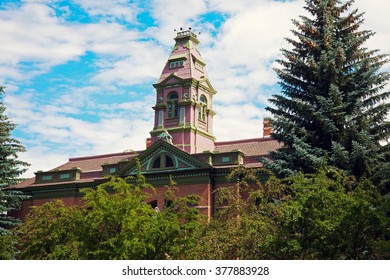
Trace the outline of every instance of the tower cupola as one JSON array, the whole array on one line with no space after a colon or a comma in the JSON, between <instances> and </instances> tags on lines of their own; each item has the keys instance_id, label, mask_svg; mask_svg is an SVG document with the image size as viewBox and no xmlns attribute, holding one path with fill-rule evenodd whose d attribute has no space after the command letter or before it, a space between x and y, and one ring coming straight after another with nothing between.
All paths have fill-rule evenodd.
<instances>
[{"instance_id":1,"label":"tower cupola","mask_svg":"<svg viewBox=\"0 0 390 280\"><path fill-rule=\"evenodd\" d=\"M216 92L210 83L206 69L206 64L203 59L198 48L199 41L196 34L190 29L185 31L180 30L174 39L175 44L170 54L157 83L153 85L156 90L156 104L153 108L155 112L155 121L153 129L150 133L151 135L151 143L156 142L160 134L168 132L172 139L172 144L189 153L196 153L214 149L213 120L215 113L212 109L212 103L213 97Z\"/></svg>"}]
</instances>

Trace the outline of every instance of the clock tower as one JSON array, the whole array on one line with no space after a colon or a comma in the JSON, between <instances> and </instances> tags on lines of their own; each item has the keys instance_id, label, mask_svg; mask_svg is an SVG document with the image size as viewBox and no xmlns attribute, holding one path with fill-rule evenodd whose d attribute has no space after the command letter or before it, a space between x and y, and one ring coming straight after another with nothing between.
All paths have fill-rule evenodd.
<instances>
[{"instance_id":1,"label":"clock tower","mask_svg":"<svg viewBox=\"0 0 390 280\"><path fill-rule=\"evenodd\" d=\"M210 83L206 69L206 65L202 58L198 48L199 41L195 33L190 29L186 31L180 30L175 38L176 43L167 61L160 77L157 83L153 85L156 90L156 104L153 108L155 112L154 125L151 135L151 144L155 143L162 136L170 135L170 143L190 154L196 153L200 153L206 150L213 151L215 138L213 134L213 118L215 113L212 109L212 105L213 97L216 92Z\"/></svg>"}]
</instances>

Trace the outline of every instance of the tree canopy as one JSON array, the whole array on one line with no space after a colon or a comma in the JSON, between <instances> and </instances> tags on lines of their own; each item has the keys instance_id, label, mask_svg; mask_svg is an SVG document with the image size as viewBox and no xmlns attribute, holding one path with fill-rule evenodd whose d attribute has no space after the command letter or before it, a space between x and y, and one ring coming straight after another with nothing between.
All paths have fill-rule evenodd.
<instances>
[{"instance_id":1,"label":"tree canopy","mask_svg":"<svg viewBox=\"0 0 390 280\"><path fill-rule=\"evenodd\" d=\"M282 67L275 69L280 81L281 94L276 94L269 100L273 106L266 107L273 115L273 137L284 143L285 147L271 154L273 161L266 161L266 165L280 176L287 176L298 172L311 173L328 163L359 177L377 177L384 184L388 184L390 166L388 153L390 132L390 123L387 118L390 108L388 101L390 93L384 90L386 84L389 79L389 73L379 71L389 61L386 55L379 54L378 50L369 50L363 45L375 33L371 31L361 30L363 15L357 9L350 11L353 1L327 0L306 0L305 9L310 14L293 21L296 29L292 31L294 38L286 38L292 49L282 49L283 59L277 60Z\"/></svg>"},{"instance_id":2,"label":"tree canopy","mask_svg":"<svg viewBox=\"0 0 390 280\"><path fill-rule=\"evenodd\" d=\"M12 258L14 250L13 249L14 242L11 236L12 233L10 229L19 223L19 220L9 215L10 211L18 209L23 199L27 197L20 192L14 190L6 189L6 188L16 184L21 181L20 175L24 173L28 164L25 162L18 159L19 154L25 150L21 143L16 139L12 137L12 132L15 127L15 124L11 122L5 114L6 107L3 102L4 87L0 85L0 242L3 249L0 253L0 258Z\"/></svg>"},{"instance_id":3,"label":"tree canopy","mask_svg":"<svg viewBox=\"0 0 390 280\"><path fill-rule=\"evenodd\" d=\"M264 175L264 171L239 169L233 171L231 175L238 175L239 181L230 187L224 188L219 200L220 209L210 223L204 225L198 233L198 242L188 255L197 259L384 259L390 258L389 250L390 242L390 199L386 196L381 196L377 188L368 180L358 180L341 170L331 167L326 169L322 169L311 175L292 175L280 180L271 174L266 183L261 183L260 178Z\"/></svg>"},{"instance_id":4,"label":"tree canopy","mask_svg":"<svg viewBox=\"0 0 390 280\"><path fill-rule=\"evenodd\" d=\"M84 190L84 207L78 206L67 207L60 201L54 201L33 208L22 225L16 230L19 235L19 247L21 251L19 258L24 259L157 259L184 258L187 247L195 242L191 233L199 227L202 218L196 209L189 206L197 202L197 198L192 196L179 198L175 196L174 190L170 189L167 193L173 203L163 211L157 211L145 202L154 188L145 181L145 177L138 171L137 176L125 178L112 177L109 181L100 185L96 189L90 188Z\"/></svg>"}]
</instances>

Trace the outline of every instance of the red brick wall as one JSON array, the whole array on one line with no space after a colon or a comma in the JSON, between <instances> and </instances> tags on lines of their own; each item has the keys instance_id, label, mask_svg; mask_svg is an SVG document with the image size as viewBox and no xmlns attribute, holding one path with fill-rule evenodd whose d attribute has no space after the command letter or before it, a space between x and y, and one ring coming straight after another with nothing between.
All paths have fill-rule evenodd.
<instances>
[{"instance_id":1,"label":"red brick wall","mask_svg":"<svg viewBox=\"0 0 390 280\"><path fill-rule=\"evenodd\" d=\"M211 215L211 188L210 184L192 184L188 185L176 186L176 196L181 197L192 194L198 195L200 197L198 207L201 213L207 215L209 218ZM30 210L30 206L39 206L54 200L54 199L47 198L41 199L34 198L29 200L24 201L22 205L20 210L14 211L11 215L20 219L23 220L26 216ZM152 195L145 201L148 203L152 201L157 200L157 206L161 211L164 207L164 197L167 187L159 187L155 189L155 193L152 193L152 191L147 191ZM66 206L81 205L83 204L81 197L70 196L72 197L64 197L59 199L63 201Z\"/></svg>"},{"instance_id":2,"label":"red brick wall","mask_svg":"<svg viewBox=\"0 0 390 280\"><path fill-rule=\"evenodd\" d=\"M23 201L20 210L14 211L9 214L12 216L22 220L26 217L29 212L31 207L34 206L40 206L48 202L58 199L62 200L66 206L81 205L82 205L81 197L77 197L71 196L73 197L54 198L56 199L48 198L35 198Z\"/></svg>"},{"instance_id":3,"label":"red brick wall","mask_svg":"<svg viewBox=\"0 0 390 280\"><path fill-rule=\"evenodd\" d=\"M211 192L211 188L210 184L191 184L189 185L175 186L176 190L176 196L181 197L186 196L192 194L198 195L200 197L198 207L201 213L206 215L210 217L211 213L211 198L210 196ZM157 200L157 206L161 211L164 207L164 195L167 190L167 187L159 187L155 189L156 193L151 195L147 200L148 203L152 201Z\"/></svg>"}]
</instances>

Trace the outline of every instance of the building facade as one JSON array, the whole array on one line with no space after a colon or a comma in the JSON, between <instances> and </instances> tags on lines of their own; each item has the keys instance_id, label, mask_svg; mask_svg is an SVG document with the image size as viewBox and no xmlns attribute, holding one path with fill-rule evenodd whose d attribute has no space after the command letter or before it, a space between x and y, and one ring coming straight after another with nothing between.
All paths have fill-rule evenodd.
<instances>
[{"instance_id":1,"label":"building facade","mask_svg":"<svg viewBox=\"0 0 390 280\"><path fill-rule=\"evenodd\" d=\"M31 198L23 202L21 209L13 214L23 219L28 212L31 206L41 205L54 199L62 199L66 205L82 205L81 189L94 187L108 180L109 176L127 177L136 173L136 158L140 160L141 170L147 181L155 187L156 192L149 197L147 202L162 210L164 206L164 195L171 178L175 181L179 197L191 194L199 195L200 200L197 206L201 212L210 217L215 213L215 202L217 190L231 184L226 178L232 168L242 165L248 168L260 167L262 158L268 156L269 152L278 149L281 145L269 136L270 131L269 120L264 120L264 130L263 137L222 142L217 142L213 132L213 119L216 114L213 110L213 98L217 92L212 86L206 70L206 64L202 58L198 47L199 41L196 35L190 30L178 32L175 38L175 44L157 83L153 85L156 90L156 103L154 107L154 124L146 143L146 150L72 158L66 163L48 171L37 171L34 177L12 187L28 194Z\"/></svg>"}]
</instances>

